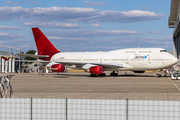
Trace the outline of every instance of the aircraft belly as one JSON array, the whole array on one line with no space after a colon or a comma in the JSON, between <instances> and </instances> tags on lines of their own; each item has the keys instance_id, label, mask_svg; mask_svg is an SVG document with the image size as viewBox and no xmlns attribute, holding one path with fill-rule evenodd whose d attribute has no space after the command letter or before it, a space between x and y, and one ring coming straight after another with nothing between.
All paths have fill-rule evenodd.
<instances>
[{"instance_id":1,"label":"aircraft belly","mask_svg":"<svg viewBox=\"0 0 180 120\"><path fill-rule=\"evenodd\" d=\"M133 65L133 70L154 70L161 69L167 67L167 68L171 66L172 65L167 64L166 62L160 61L153 61L149 63L141 63L139 62L135 64L131 64L132 67Z\"/></svg>"},{"instance_id":2,"label":"aircraft belly","mask_svg":"<svg viewBox=\"0 0 180 120\"><path fill-rule=\"evenodd\" d=\"M152 62L150 62L146 61L143 61L139 62L131 62L131 64L129 65L133 66L133 70L152 70L159 69L163 67L163 63L161 61L155 62L150 61Z\"/></svg>"},{"instance_id":3,"label":"aircraft belly","mask_svg":"<svg viewBox=\"0 0 180 120\"><path fill-rule=\"evenodd\" d=\"M150 67L151 63L147 63L149 62L144 60L140 60L138 61L137 59L136 61L132 61L129 63L133 68L133 70L143 70L149 67Z\"/></svg>"}]
</instances>

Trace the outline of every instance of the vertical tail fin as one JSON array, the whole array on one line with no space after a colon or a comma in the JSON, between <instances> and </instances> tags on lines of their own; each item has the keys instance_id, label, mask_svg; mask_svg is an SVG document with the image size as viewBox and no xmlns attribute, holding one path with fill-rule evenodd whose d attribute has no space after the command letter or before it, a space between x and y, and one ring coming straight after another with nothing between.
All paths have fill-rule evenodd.
<instances>
[{"instance_id":1,"label":"vertical tail fin","mask_svg":"<svg viewBox=\"0 0 180 120\"><path fill-rule=\"evenodd\" d=\"M39 57L39 59L45 60L49 60L47 61L51 60L52 56L57 53L59 52L61 52L57 50L54 46L48 39L41 31L39 28L32 28L32 30L34 37L36 45L38 51L38 55L46 55L50 56L47 58L43 58Z\"/></svg>"},{"instance_id":2,"label":"vertical tail fin","mask_svg":"<svg viewBox=\"0 0 180 120\"><path fill-rule=\"evenodd\" d=\"M32 28L32 30L34 37L36 45L38 52L49 53L55 53L59 52L54 46L48 39L41 31L39 28Z\"/></svg>"}]
</instances>

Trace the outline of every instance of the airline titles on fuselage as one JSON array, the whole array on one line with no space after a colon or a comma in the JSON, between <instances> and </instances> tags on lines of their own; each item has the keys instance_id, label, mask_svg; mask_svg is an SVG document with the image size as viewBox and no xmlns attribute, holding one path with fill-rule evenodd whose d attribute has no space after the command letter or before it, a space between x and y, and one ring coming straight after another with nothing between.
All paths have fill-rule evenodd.
<instances>
[{"instance_id":1,"label":"airline titles on fuselage","mask_svg":"<svg viewBox=\"0 0 180 120\"><path fill-rule=\"evenodd\" d=\"M149 55L143 56L139 55L134 57L134 59L148 59L146 58L150 55L148 54Z\"/></svg>"}]
</instances>

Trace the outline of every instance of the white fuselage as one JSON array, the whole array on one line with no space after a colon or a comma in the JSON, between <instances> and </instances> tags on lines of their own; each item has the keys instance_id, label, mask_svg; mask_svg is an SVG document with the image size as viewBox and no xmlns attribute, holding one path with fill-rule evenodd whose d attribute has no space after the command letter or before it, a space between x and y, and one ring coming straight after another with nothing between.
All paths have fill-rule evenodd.
<instances>
[{"instance_id":1,"label":"white fuselage","mask_svg":"<svg viewBox=\"0 0 180 120\"><path fill-rule=\"evenodd\" d=\"M59 62L63 61L70 62L74 62L93 63L98 63L117 64L122 64L125 66L122 68L117 68L103 69L107 71L110 70L118 71L129 70L135 71L154 70L161 69L170 67L178 62L177 58L172 55L165 50L161 48L131 48L129 49L122 49L104 52L63 52L55 54L51 59L51 61L55 61ZM83 66L74 66L79 69Z\"/></svg>"}]
</instances>

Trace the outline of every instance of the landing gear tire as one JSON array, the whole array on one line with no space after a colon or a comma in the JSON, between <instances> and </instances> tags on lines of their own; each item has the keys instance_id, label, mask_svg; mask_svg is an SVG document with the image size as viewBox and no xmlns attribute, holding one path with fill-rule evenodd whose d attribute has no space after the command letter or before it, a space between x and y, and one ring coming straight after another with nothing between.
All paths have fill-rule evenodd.
<instances>
[{"instance_id":1,"label":"landing gear tire","mask_svg":"<svg viewBox=\"0 0 180 120\"><path fill-rule=\"evenodd\" d=\"M107 76L105 75L107 74L103 73L98 76Z\"/></svg>"},{"instance_id":2,"label":"landing gear tire","mask_svg":"<svg viewBox=\"0 0 180 120\"><path fill-rule=\"evenodd\" d=\"M95 74L90 74L90 77L97 77L97 75Z\"/></svg>"},{"instance_id":3,"label":"landing gear tire","mask_svg":"<svg viewBox=\"0 0 180 120\"><path fill-rule=\"evenodd\" d=\"M163 75L159 74L156 74L156 77L161 77Z\"/></svg>"},{"instance_id":4,"label":"landing gear tire","mask_svg":"<svg viewBox=\"0 0 180 120\"><path fill-rule=\"evenodd\" d=\"M116 72L114 71L109 75L112 76L118 76L118 73L114 73Z\"/></svg>"},{"instance_id":5,"label":"landing gear tire","mask_svg":"<svg viewBox=\"0 0 180 120\"><path fill-rule=\"evenodd\" d=\"M90 74L90 77L96 77L103 76L107 76L105 75L107 74L103 73L98 75L96 74Z\"/></svg>"}]
</instances>

